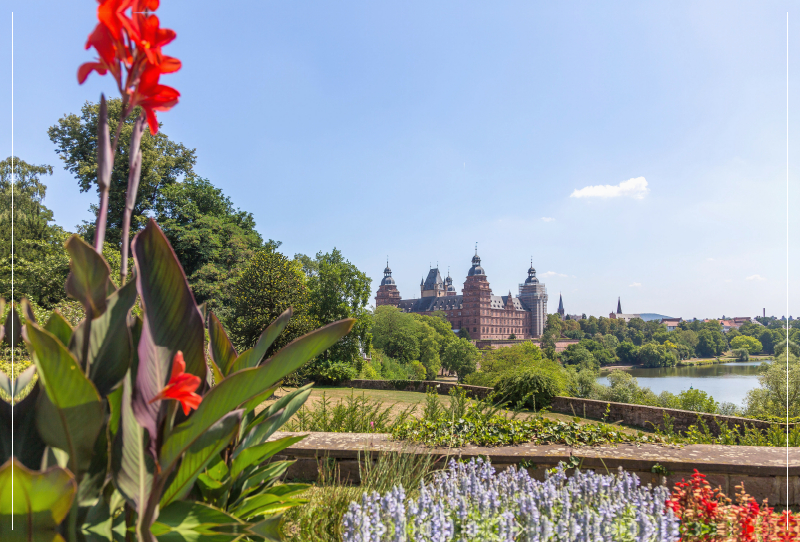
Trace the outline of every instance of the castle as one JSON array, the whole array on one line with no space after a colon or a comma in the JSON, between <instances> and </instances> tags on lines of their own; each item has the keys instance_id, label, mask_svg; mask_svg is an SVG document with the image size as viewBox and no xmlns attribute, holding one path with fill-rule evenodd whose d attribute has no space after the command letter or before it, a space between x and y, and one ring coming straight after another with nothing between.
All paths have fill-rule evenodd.
<instances>
[{"instance_id":1,"label":"castle","mask_svg":"<svg viewBox=\"0 0 800 542\"><path fill-rule=\"evenodd\" d=\"M478 341L507 340L512 336L516 339L532 339L542 336L547 316L547 295L545 286L536 277L536 272L531 264L525 282L519 285L519 294L514 298L509 290L508 296L494 296L476 250L462 290L462 295L458 294L449 275L443 280L438 268L431 268L426 279L420 282L420 299L402 299L387 263L381 283L376 296L376 306L389 305L398 307L401 311L430 315L437 311L442 311L455 332L466 329L471 339Z\"/></svg>"}]
</instances>

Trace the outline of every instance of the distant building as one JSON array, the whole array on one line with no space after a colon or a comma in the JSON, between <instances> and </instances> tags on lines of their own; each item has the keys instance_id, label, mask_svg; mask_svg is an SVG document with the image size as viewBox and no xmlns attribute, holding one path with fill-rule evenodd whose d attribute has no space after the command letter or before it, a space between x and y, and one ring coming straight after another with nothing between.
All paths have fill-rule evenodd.
<instances>
[{"instance_id":1,"label":"distant building","mask_svg":"<svg viewBox=\"0 0 800 542\"><path fill-rule=\"evenodd\" d=\"M540 283L532 266L528 269L528 277L519 287L519 294L515 297L509 292L507 296L494 296L476 250L460 296L456 290L449 275L444 280L437 268L430 268L427 278L421 280L420 299L402 299L387 264L376 298L376 306L389 305L398 307L401 311L431 315L437 311L442 311L455 332L465 328L474 341L507 340L512 334L518 339L528 339L540 337L543 333L547 314L547 295L545 285Z\"/></svg>"},{"instance_id":2,"label":"distant building","mask_svg":"<svg viewBox=\"0 0 800 542\"><path fill-rule=\"evenodd\" d=\"M613 312L609 314L609 318L614 319L620 319L625 321L626 323L635 318L641 318L641 314L626 314L622 313L621 305L621 301L618 296L618 304L617 309L615 313Z\"/></svg>"},{"instance_id":3,"label":"distant building","mask_svg":"<svg viewBox=\"0 0 800 542\"><path fill-rule=\"evenodd\" d=\"M683 318L662 318L660 321L661 324L666 325L668 331L673 331L678 328Z\"/></svg>"},{"instance_id":4,"label":"distant building","mask_svg":"<svg viewBox=\"0 0 800 542\"><path fill-rule=\"evenodd\" d=\"M557 311L557 312L561 318L562 322L565 318L565 312L563 304L563 300L560 292L559 294L559 305Z\"/></svg>"}]
</instances>

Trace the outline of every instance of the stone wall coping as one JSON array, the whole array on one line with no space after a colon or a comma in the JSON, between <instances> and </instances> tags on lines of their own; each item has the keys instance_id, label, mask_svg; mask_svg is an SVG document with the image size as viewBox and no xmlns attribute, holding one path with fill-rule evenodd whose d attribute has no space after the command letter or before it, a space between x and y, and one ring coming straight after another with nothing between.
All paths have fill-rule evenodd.
<instances>
[{"instance_id":1,"label":"stone wall coping","mask_svg":"<svg viewBox=\"0 0 800 542\"><path fill-rule=\"evenodd\" d=\"M629 471L649 471L657 463L674 472L692 472L695 468L703 474L718 473L733 473L751 476L787 476L787 459L789 460L788 476L800 476L800 448L786 448L711 445L686 445L626 444L586 447L573 447L558 445L539 446L531 444L495 447L466 446L459 448L433 448L392 440L389 434L305 432L277 432L269 440L290 436L307 435L305 439L286 449L282 454L299 458L324 457L343 459L355 459L364 454L389 451L466 458L488 457L495 465L516 464L522 461L534 464L552 465L569 460L570 455L582 460L581 467L599 471L612 470L620 466Z\"/></svg>"}]
</instances>

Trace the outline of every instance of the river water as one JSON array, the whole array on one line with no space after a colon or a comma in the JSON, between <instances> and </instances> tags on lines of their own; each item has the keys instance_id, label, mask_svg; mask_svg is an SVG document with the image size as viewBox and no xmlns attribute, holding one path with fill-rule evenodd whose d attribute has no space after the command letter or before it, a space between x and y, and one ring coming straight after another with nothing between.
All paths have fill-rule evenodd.
<instances>
[{"instance_id":1,"label":"river water","mask_svg":"<svg viewBox=\"0 0 800 542\"><path fill-rule=\"evenodd\" d=\"M664 391L669 391L676 394L691 387L705 391L709 394L718 402L728 401L741 407L749 390L759 386L758 380L760 361L755 362L740 362L709 365L676 367L670 368L626 368L625 370L637 379L639 386L648 387L657 395ZM607 377L608 371L601 371L598 383L609 385Z\"/></svg>"}]
</instances>

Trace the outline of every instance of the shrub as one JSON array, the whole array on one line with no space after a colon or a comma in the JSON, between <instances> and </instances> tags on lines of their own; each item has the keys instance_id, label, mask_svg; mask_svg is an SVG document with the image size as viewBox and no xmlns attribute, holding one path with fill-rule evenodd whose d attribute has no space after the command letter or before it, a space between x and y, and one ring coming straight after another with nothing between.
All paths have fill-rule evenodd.
<instances>
[{"instance_id":1,"label":"shrub","mask_svg":"<svg viewBox=\"0 0 800 542\"><path fill-rule=\"evenodd\" d=\"M730 344L731 348L736 349L746 348L750 354L757 354L763 350L762 343L754 337L743 335L732 338Z\"/></svg>"},{"instance_id":2,"label":"shrub","mask_svg":"<svg viewBox=\"0 0 800 542\"><path fill-rule=\"evenodd\" d=\"M497 397L504 401L520 407L528 407L535 410L549 406L553 398L561 392L561 383L552 371L537 367L529 368L508 374L499 379L494 388Z\"/></svg>"},{"instance_id":3,"label":"shrub","mask_svg":"<svg viewBox=\"0 0 800 542\"><path fill-rule=\"evenodd\" d=\"M351 365L344 362L331 362L316 367L313 374L309 376L319 384L330 384L335 385L356 378L358 374L357 370Z\"/></svg>"},{"instance_id":4,"label":"shrub","mask_svg":"<svg viewBox=\"0 0 800 542\"><path fill-rule=\"evenodd\" d=\"M363 365L361 373L359 374L359 378L367 380L379 380L381 377L380 370L375 367L376 364L370 362Z\"/></svg>"},{"instance_id":5,"label":"shrub","mask_svg":"<svg viewBox=\"0 0 800 542\"><path fill-rule=\"evenodd\" d=\"M343 542L413 540L462 541L469 542L499 540L542 541L636 540L643 542L672 542L678 539L679 521L664 504L669 491L662 487L642 488L636 475L621 471L616 476L577 471L569 478L563 464L545 475L545 481L535 481L526 471L511 467L498 475L488 462L473 459L468 463L450 462L449 469L435 474L431 483L420 483L418 499L407 499L403 486L397 486L383 495L376 492L364 494L360 503L352 503L342 522Z\"/></svg>"},{"instance_id":6,"label":"shrub","mask_svg":"<svg viewBox=\"0 0 800 542\"><path fill-rule=\"evenodd\" d=\"M732 350L732 354L737 361L741 362L745 362L749 361L750 357L750 351L746 348L737 348Z\"/></svg>"},{"instance_id":7,"label":"shrub","mask_svg":"<svg viewBox=\"0 0 800 542\"><path fill-rule=\"evenodd\" d=\"M428 372L425 366L419 361L412 361L409 365L412 375L412 380L425 380Z\"/></svg>"},{"instance_id":8,"label":"shrub","mask_svg":"<svg viewBox=\"0 0 800 542\"><path fill-rule=\"evenodd\" d=\"M339 400L334 405L324 392L319 401L311 408L303 407L299 410L294 418L287 423L288 431L337 432L360 433L380 433L390 432L397 426L404 423L412 416L416 409L416 404L398 412L394 413L395 403L385 406L383 402L366 398L364 394L357 396L352 391L350 396Z\"/></svg>"}]
</instances>

